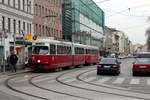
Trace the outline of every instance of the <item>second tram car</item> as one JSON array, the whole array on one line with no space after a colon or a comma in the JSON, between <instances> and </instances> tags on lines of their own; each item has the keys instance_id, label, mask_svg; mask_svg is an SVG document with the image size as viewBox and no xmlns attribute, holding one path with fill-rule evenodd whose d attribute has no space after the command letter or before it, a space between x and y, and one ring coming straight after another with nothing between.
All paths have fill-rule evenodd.
<instances>
[{"instance_id":1,"label":"second tram car","mask_svg":"<svg viewBox=\"0 0 150 100\"><path fill-rule=\"evenodd\" d=\"M100 56L99 55L99 51L98 47L93 46L89 46L75 43L68 42L64 42L55 40L41 39L37 39L39 40L35 40L32 45L32 54L29 61L30 65L33 70L43 69L45 70L61 68L65 67L78 66L86 64L96 64L99 60Z\"/></svg>"}]
</instances>

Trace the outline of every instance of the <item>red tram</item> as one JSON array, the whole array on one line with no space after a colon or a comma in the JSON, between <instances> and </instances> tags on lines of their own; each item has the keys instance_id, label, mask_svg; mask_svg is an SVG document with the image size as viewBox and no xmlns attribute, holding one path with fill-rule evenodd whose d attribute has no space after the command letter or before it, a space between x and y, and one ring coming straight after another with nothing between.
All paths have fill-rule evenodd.
<instances>
[{"instance_id":1,"label":"red tram","mask_svg":"<svg viewBox=\"0 0 150 100\"><path fill-rule=\"evenodd\" d=\"M79 44L68 42L64 42L55 40L39 39L37 40L35 40L32 45L32 54L29 62L31 67L33 70L42 69L46 70L51 69L56 69L65 67L78 66L88 64L95 64L99 61L100 57L99 55L99 51L98 47L92 46L90 46Z\"/></svg>"}]
</instances>

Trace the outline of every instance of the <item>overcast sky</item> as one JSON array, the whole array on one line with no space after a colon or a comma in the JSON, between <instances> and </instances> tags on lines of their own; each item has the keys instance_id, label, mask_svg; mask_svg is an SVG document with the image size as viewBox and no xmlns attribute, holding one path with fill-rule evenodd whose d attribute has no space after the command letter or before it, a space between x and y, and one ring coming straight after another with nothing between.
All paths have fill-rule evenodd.
<instances>
[{"instance_id":1,"label":"overcast sky","mask_svg":"<svg viewBox=\"0 0 150 100\"><path fill-rule=\"evenodd\" d=\"M150 0L106 0L106 2L99 3L102 1L105 1L103 0L94 0L94 2L96 2L105 13L105 22L106 26L110 27L115 28L124 32L134 44L136 43L145 44L146 42L145 32L146 30L150 25L150 23L147 22L148 16L150 16Z\"/></svg>"}]
</instances>

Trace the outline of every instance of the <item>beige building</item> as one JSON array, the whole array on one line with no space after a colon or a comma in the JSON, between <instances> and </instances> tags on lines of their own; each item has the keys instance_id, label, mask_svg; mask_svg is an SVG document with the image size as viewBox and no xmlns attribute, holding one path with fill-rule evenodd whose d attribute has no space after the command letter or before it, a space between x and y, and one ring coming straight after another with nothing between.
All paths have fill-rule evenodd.
<instances>
[{"instance_id":1,"label":"beige building","mask_svg":"<svg viewBox=\"0 0 150 100\"><path fill-rule=\"evenodd\" d=\"M145 44L146 45L136 44L133 46L133 52L134 54L140 52L147 52L148 50L147 49L147 45Z\"/></svg>"},{"instance_id":2,"label":"beige building","mask_svg":"<svg viewBox=\"0 0 150 100\"><path fill-rule=\"evenodd\" d=\"M41 37L54 37L56 39L62 39L62 11L61 0L34 0L34 21L33 19L34 27L35 35Z\"/></svg>"}]
</instances>

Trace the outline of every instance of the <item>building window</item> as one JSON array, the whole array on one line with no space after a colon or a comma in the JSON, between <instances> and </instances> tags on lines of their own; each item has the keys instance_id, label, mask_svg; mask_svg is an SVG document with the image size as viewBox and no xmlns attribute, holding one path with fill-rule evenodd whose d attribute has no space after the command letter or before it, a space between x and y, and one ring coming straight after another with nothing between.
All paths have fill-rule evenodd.
<instances>
[{"instance_id":1,"label":"building window","mask_svg":"<svg viewBox=\"0 0 150 100\"><path fill-rule=\"evenodd\" d=\"M13 22L14 30L14 34L16 34L16 20L14 18Z\"/></svg>"},{"instance_id":2,"label":"building window","mask_svg":"<svg viewBox=\"0 0 150 100\"><path fill-rule=\"evenodd\" d=\"M27 34L29 34L29 23L27 23Z\"/></svg>"},{"instance_id":3,"label":"building window","mask_svg":"<svg viewBox=\"0 0 150 100\"><path fill-rule=\"evenodd\" d=\"M27 0L27 12L29 12L29 0Z\"/></svg>"},{"instance_id":4,"label":"building window","mask_svg":"<svg viewBox=\"0 0 150 100\"><path fill-rule=\"evenodd\" d=\"M20 0L18 0L18 7L19 11L21 6L20 5Z\"/></svg>"},{"instance_id":5,"label":"building window","mask_svg":"<svg viewBox=\"0 0 150 100\"><path fill-rule=\"evenodd\" d=\"M18 21L18 30L20 35L21 31L21 26L20 28L21 24L21 21Z\"/></svg>"},{"instance_id":6,"label":"building window","mask_svg":"<svg viewBox=\"0 0 150 100\"><path fill-rule=\"evenodd\" d=\"M8 5L10 5L10 0L8 0Z\"/></svg>"},{"instance_id":7,"label":"building window","mask_svg":"<svg viewBox=\"0 0 150 100\"><path fill-rule=\"evenodd\" d=\"M44 29L44 25L42 29L43 31L42 35L44 36L44 31L45 33Z\"/></svg>"},{"instance_id":8,"label":"building window","mask_svg":"<svg viewBox=\"0 0 150 100\"><path fill-rule=\"evenodd\" d=\"M23 29L24 33L26 29L25 25L26 25L24 21L23 24Z\"/></svg>"},{"instance_id":9,"label":"building window","mask_svg":"<svg viewBox=\"0 0 150 100\"><path fill-rule=\"evenodd\" d=\"M37 15L37 5L36 3L34 8L35 14L36 17Z\"/></svg>"},{"instance_id":10,"label":"building window","mask_svg":"<svg viewBox=\"0 0 150 100\"><path fill-rule=\"evenodd\" d=\"M12 31L11 30L11 20L12 19L8 18L8 32Z\"/></svg>"},{"instance_id":11,"label":"building window","mask_svg":"<svg viewBox=\"0 0 150 100\"><path fill-rule=\"evenodd\" d=\"M6 17L2 16L2 29L4 32L5 28L5 18Z\"/></svg>"},{"instance_id":12,"label":"building window","mask_svg":"<svg viewBox=\"0 0 150 100\"><path fill-rule=\"evenodd\" d=\"M4 0L2 0L3 5L4 4Z\"/></svg>"},{"instance_id":13,"label":"building window","mask_svg":"<svg viewBox=\"0 0 150 100\"><path fill-rule=\"evenodd\" d=\"M38 25L36 23L35 25L35 32L38 36L39 35L37 29L38 29Z\"/></svg>"},{"instance_id":14,"label":"building window","mask_svg":"<svg viewBox=\"0 0 150 100\"><path fill-rule=\"evenodd\" d=\"M30 33L31 35L31 31L32 27L31 29L31 23L30 26Z\"/></svg>"},{"instance_id":15,"label":"building window","mask_svg":"<svg viewBox=\"0 0 150 100\"><path fill-rule=\"evenodd\" d=\"M22 4L23 2L23 11L25 11L25 0L23 0Z\"/></svg>"},{"instance_id":16,"label":"building window","mask_svg":"<svg viewBox=\"0 0 150 100\"><path fill-rule=\"evenodd\" d=\"M16 3L15 5L16 1L17 0L13 0L13 5L14 9L15 7Z\"/></svg>"},{"instance_id":17,"label":"building window","mask_svg":"<svg viewBox=\"0 0 150 100\"><path fill-rule=\"evenodd\" d=\"M47 7L45 10L45 15L47 15Z\"/></svg>"},{"instance_id":18,"label":"building window","mask_svg":"<svg viewBox=\"0 0 150 100\"><path fill-rule=\"evenodd\" d=\"M43 15L41 13L41 6L39 4L39 16Z\"/></svg>"},{"instance_id":19,"label":"building window","mask_svg":"<svg viewBox=\"0 0 150 100\"><path fill-rule=\"evenodd\" d=\"M31 1L29 1L29 6L28 4L29 9L29 13L31 13Z\"/></svg>"},{"instance_id":20,"label":"building window","mask_svg":"<svg viewBox=\"0 0 150 100\"><path fill-rule=\"evenodd\" d=\"M43 11L42 15L44 15L44 7L42 7L42 13Z\"/></svg>"}]
</instances>

